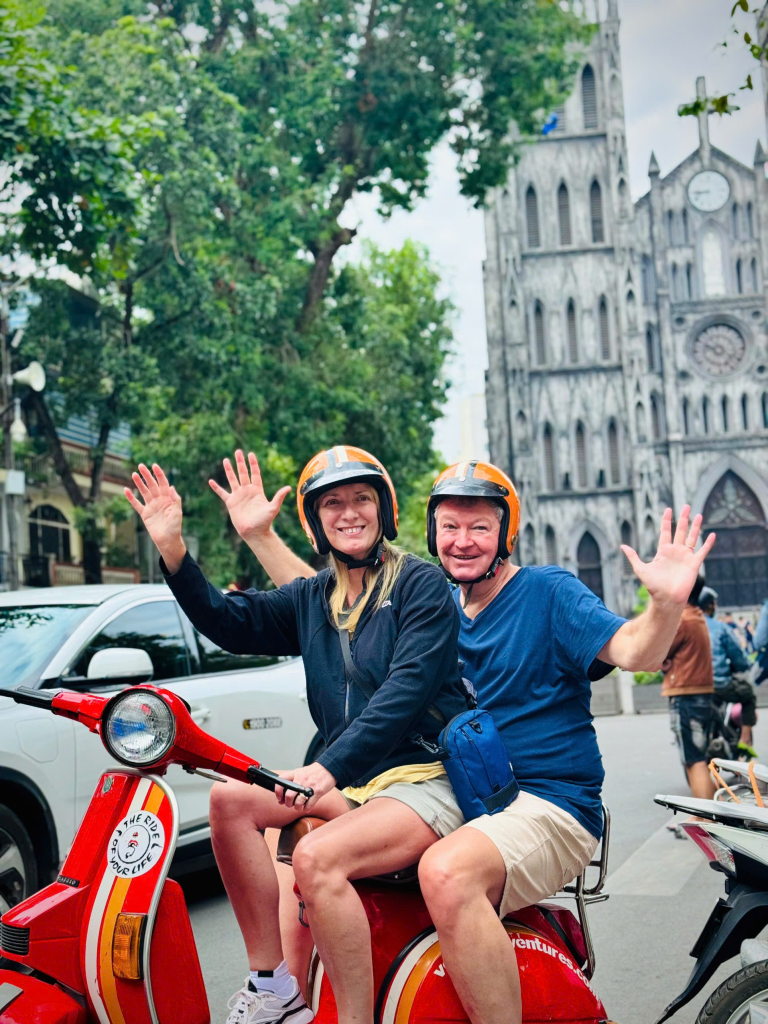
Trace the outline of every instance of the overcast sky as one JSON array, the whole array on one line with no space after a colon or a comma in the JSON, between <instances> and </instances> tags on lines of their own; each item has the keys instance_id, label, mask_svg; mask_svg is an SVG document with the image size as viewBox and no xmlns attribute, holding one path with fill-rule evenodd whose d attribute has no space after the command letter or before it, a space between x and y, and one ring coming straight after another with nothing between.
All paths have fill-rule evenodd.
<instances>
[{"instance_id":1,"label":"overcast sky","mask_svg":"<svg viewBox=\"0 0 768 1024\"><path fill-rule=\"evenodd\" d=\"M731 0L619 0L625 108L632 194L635 200L648 190L647 171L651 150L655 151L664 177L699 145L695 118L678 118L677 105L695 98L695 77L705 74L708 94L737 90L751 69L757 88L752 92L739 92L734 102L742 108L732 116L709 118L712 143L751 167L757 138L766 139L759 74L754 74L757 64L730 31ZM397 213L386 223L377 216L372 196L361 197L347 223L360 223L360 235L387 247L399 246L408 237L424 242L441 268L447 290L458 309L455 331L457 353L447 369L452 384L446 414L437 426L436 445L449 463L459 456L460 444L459 406L462 397L483 390L487 362L481 268L485 253L482 215L460 196L451 151L441 146L433 157L429 194L412 213ZM717 46L727 38L728 48Z\"/></svg>"}]
</instances>

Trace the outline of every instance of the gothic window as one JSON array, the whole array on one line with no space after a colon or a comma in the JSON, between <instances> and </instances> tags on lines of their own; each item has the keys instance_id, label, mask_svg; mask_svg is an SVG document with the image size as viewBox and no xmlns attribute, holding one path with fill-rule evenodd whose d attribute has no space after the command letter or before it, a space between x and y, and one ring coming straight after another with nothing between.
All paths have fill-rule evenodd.
<instances>
[{"instance_id":1,"label":"gothic window","mask_svg":"<svg viewBox=\"0 0 768 1024\"><path fill-rule=\"evenodd\" d=\"M569 300L567 307L566 323L567 329L567 341L569 360L572 364L577 363L579 358L577 330L576 315L575 306L573 300Z\"/></svg>"},{"instance_id":2,"label":"gothic window","mask_svg":"<svg viewBox=\"0 0 768 1024\"><path fill-rule=\"evenodd\" d=\"M753 258L750 265L751 287L752 293L758 293L758 281L757 260Z\"/></svg>"},{"instance_id":3,"label":"gothic window","mask_svg":"<svg viewBox=\"0 0 768 1024\"><path fill-rule=\"evenodd\" d=\"M720 605L733 607L756 606L763 601L768 590L768 530L764 512L756 496L738 475L729 469L714 487L704 507L703 533L705 537L712 531L717 532L717 542L707 559L707 583L718 592Z\"/></svg>"},{"instance_id":4,"label":"gothic window","mask_svg":"<svg viewBox=\"0 0 768 1024\"><path fill-rule=\"evenodd\" d=\"M541 243L540 237L538 207L536 191L531 184L526 191L525 203L528 243L529 248L539 248Z\"/></svg>"},{"instance_id":5,"label":"gothic window","mask_svg":"<svg viewBox=\"0 0 768 1024\"><path fill-rule=\"evenodd\" d=\"M542 366L546 363L547 358L543 307L540 301L536 301L534 308L534 330L535 352L536 361L537 365Z\"/></svg>"},{"instance_id":6,"label":"gothic window","mask_svg":"<svg viewBox=\"0 0 768 1024\"><path fill-rule=\"evenodd\" d=\"M743 291L742 270L742 263L741 259L737 259L735 269L736 279L737 293L742 295Z\"/></svg>"},{"instance_id":7,"label":"gothic window","mask_svg":"<svg viewBox=\"0 0 768 1024\"><path fill-rule=\"evenodd\" d=\"M637 325L637 313L634 292L631 290L627 292L626 299L627 317L629 329L636 329Z\"/></svg>"},{"instance_id":8,"label":"gothic window","mask_svg":"<svg viewBox=\"0 0 768 1024\"><path fill-rule=\"evenodd\" d=\"M611 344L607 300L602 296L599 303L599 326L601 358L608 361L611 357Z\"/></svg>"},{"instance_id":9,"label":"gothic window","mask_svg":"<svg viewBox=\"0 0 768 1024\"><path fill-rule=\"evenodd\" d=\"M689 244L689 235L688 216L687 211L684 207L682 213L682 218L683 240L684 244Z\"/></svg>"},{"instance_id":10,"label":"gothic window","mask_svg":"<svg viewBox=\"0 0 768 1024\"><path fill-rule=\"evenodd\" d=\"M653 558L655 552L657 541L657 533L653 518L648 514L644 524L644 533L645 553L647 558ZM650 508L650 501L648 505Z\"/></svg>"},{"instance_id":11,"label":"gothic window","mask_svg":"<svg viewBox=\"0 0 768 1024\"><path fill-rule=\"evenodd\" d=\"M732 220L732 233L735 238L739 238L739 207L737 203L733 203L731 212Z\"/></svg>"},{"instance_id":12,"label":"gothic window","mask_svg":"<svg viewBox=\"0 0 768 1024\"><path fill-rule=\"evenodd\" d=\"M631 524L625 519L621 525L620 529L621 543L626 546L633 547L633 532ZM627 558L623 556L622 561L622 573L626 576L631 576L633 573L632 567Z\"/></svg>"},{"instance_id":13,"label":"gothic window","mask_svg":"<svg viewBox=\"0 0 768 1024\"><path fill-rule=\"evenodd\" d=\"M619 484L621 481L621 467L619 449L618 433L615 421L611 420L608 426L608 448L609 460L610 480L612 484Z\"/></svg>"},{"instance_id":14,"label":"gothic window","mask_svg":"<svg viewBox=\"0 0 768 1024\"><path fill-rule=\"evenodd\" d=\"M709 400L705 395L702 400L702 426L704 435L709 433Z\"/></svg>"},{"instance_id":15,"label":"gothic window","mask_svg":"<svg viewBox=\"0 0 768 1024\"><path fill-rule=\"evenodd\" d=\"M661 405L661 401L658 395L652 394L651 400L652 436L654 440L661 440L663 432L663 413Z\"/></svg>"},{"instance_id":16,"label":"gothic window","mask_svg":"<svg viewBox=\"0 0 768 1024\"><path fill-rule=\"evenodd\" d=\"M582 537L577 548L578 578L600 598L603 599L603 582L600 550L598 545L591 533L587 531Z\"/></svg>"},{"instance_id":17,"label":"gothic window","mask_svg":"<svg viewBox=\"0 0 768 1024\"><path fill-rule=\"evenodd\" d=\"M40 557L53 556L54 562L71 563L70 531L70 524L66 517L56 507L49 505L40 505L31 512L28 523L29 527L30 553L31 557Z\"/></svg>"},{"instance_id":18,"label":"gothic window","mask_svg":"<svg viewBox=\"0 0 768 1024\"><path fill-rule=\"evenodd\" d=\"M581 421L577 421L575 436L576 458L576 470L577 486L585 489L588 485L588 477L585 429Z\"/></svg>"},{"instance_id":19,"label":"gothic window","mask_svg":"<svg viewBox=\"0 0 768 1024\"><path fill-rule=\"evenodd\" d=\"M752 204L750 201L746 206L746 217L747 237L750 239L754 238L754 231L753 208Z\"/></svg>"},{"instance_id":20,"label":"gothic window","mask_svg":"<svg viewBox=\"0 0 768 1024\"><path fill-rule=\"evenodd\" d=\"M762 406L763 424L764 429L768 429L768 393L763 392L761 402Z\"/></svg>"},{"instance_id":21,"label":"gothic window","mask_svg":"<svg viewBox=\"0 0 768 1024\"><path fill-rule=\"evenodd\" d=\"M563 132L566 130L566 120L565 107L561 106L556 108L554 112L555 120L555 125L552 131Z\"/></svg>"},{"instance_id":22,"label":"gothic window","mask_svg":"<svg viewBox=\"0 0 768 1024\"><path fill-rule=\"evenodd\" d=\"M709 227L702 238L702 263L704 295L708 297L724 295L726 291L725 278L725 268L723 250L720 235L714 227Z\"/></svg>"},{"instance_id":23,"label":"gothic window","mask_svg":"<svg viewBox=\"0 0 768 1024\"><path fill-rule=\"evenodd\" d=\"M530 523L526 525L523 536L523 559L525 565L537 565L536 553L535 532Z\"/></svg>"},{"instance_id":24,"label":"gothic window","mask_svg":"<svg viewBox=\"0 0 768 1024\"><path fill-rule=\"evenodd\" d=\"M545 486L548 491L554 491L556 487L556 477L554 451L554 441L550 424L546 423L544 427L543 437L544 470L545 482Z\"/></svg>"},{"instance_id":25,"label":"gothic window","mask_svg":"<svg viewBox=\"0 0 768 1024\"><path fill-rule=\"evenodd\" d=\"M567 187L565 183L561 183L557 195L558 205L559 236L561 245L572 245L571 223L569 196Z\"/></svg>"},{"instance_id":26,"label":"gothic window","mask_svg":"<svg viewBox=\"0 0 768 1024\"><path fill-rule=\"evenodd\" d=\"M590 188L590 212L592 241L596 244L605 242L605 237L601 186L595 179Z\"/></svg>"},{"instance_id":27,"label":"gothic window","mask_svg":"<svg viewBox=\"0 0 768 1024\"><path fill-rule=\"evenodd\" d=\"M723 432L728 433L730 429L729 414L729 402L728 397L724 395L721 401L722 414Z\"/></svg>"},{"instance_id":28,"label":"gothic window","mask_svg":"<svg viewBox=\"0 0 768 1024\"><path fill-rule=\"evenodd\" d=\"M689 408L689 403L687 398L683 398L682 407L683 430L685 436L690 436Z\"/></svg>"},{"instance_id":29,"label":"gothic window","mask_svg":"<svg viewBox=\"0 0 768 1024\"><path fill-rule=\"evenodd\" d=\"M652 261L648 255L643 255L641 263L641 279L643 302L648 305L655 300L655 290L654 271Z\"/></svg>"},{"instance_id":30,"label":"gothic window","mask_svg":"<svg viewBox=\"0 0 768 1024\"><path fill-rule=\"evenodd\" d=\"M680 297L677 265L673 262L671 269L671 288L673 301L677 301Z\"/></svg>"},{"instance_id":31,"label":"gothic window","mask_svg":"<svg viewBox=\"0 0 768 1024\"><path fill-rule=\"evenodd\" d=\"M619 208L621 217L627 217L629 213L627 188L625 180L621 179L618 185Z\"/></svg>"},{"instance_id":32,"label":"gothic window","mask_svg":"<svg viewBox=\"0 0 768 1024\"><path fill-rule=\"evenodd\" d=\"M655 335L653 328L649 325L646 330L646 351L647 367L649 372L656 372L658 368L656 356L657 350L656 351Z\"/></svg>"},{"instance_id":33,"label":"gothic window","mask_svg":"<svg viewBox=\"0 0 768 1024\"><path fill-rule=\"evenodd\" d=\"M675 241L674 232L674 214L672 211L668 211L666 217L666 233L668 245L673 245Z\"/></svg>"},{"instance_id":34,"label":"gothic window","mask_svg":"<svg viewBox=\"0 0 768 1024\"><path fill-rule=\"evenodd\" d=\"M552 527L548 525L545 532L545 555L547 564L557 564L557 553L555 532Z\"/></svg>"},{"instance_id":35,"label":"gothic window","mask_svg":"<svg viewBox=\"0 0 768 1024\"><path fill-rule=\"evenodd\" d=\"M527 449L529 445L527 421L525 414L521 411L519 411L516 417L516 438L518 446L522 449Z\"/></svg>"},{"instance_id":36,"label":"gothic window","mask_svg":"<svg viewBox=\"0 0 768 1024\"><path fill-rule=\"evenodd\" d=\"M595 75L591 66L587 64L584 69L582 75L582 96L584 127L585 130L593 129L598 127L598 116Z\"/></svg>"},{"instance_id":37,"label":"gothic window","mask_svg":"<svg viewBox=\"0 0 768 1024\"><path fill-rule=\"evenodd\" d=\"M742 426L744 431L749 431L749 402L747 394L743 394L741 399Z\"/></svg>"},{"instance_id":38,"label":"gothic window","mask_svg":"<svg viewBox=\"0 0 768 1024\"><path fill-rule=\"evenodd\" d=\"M686 294L686 299L691 299L694 297L693 286L693 270L692 266L689 262L686 266L685 276Z\"/></svg>"},{"instance_id":39,"label":"gothic window","mask_svg":"<svg viewBox=\"0 0 768 1024\"><path fill-rule=\"evenodd\" d=\"M642 403L638 402L635 408L635 425L638 442L642 443L646 441L647 437L646 433L647 427L644 407Z\"/></svg>"}]
</instances>

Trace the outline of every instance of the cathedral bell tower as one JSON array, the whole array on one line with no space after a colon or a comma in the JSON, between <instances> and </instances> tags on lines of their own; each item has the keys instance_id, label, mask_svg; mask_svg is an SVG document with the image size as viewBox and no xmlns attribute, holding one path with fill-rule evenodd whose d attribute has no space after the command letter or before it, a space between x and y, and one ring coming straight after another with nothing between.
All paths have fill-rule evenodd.
<instances>
[{"instance_id":1,"label":"cathedral bell tower","mask_svg":"<svg viewBox=\"0 0 768 1024\"><path fill-rule=\"evenodd\" d=\"M560 563L580 575L613 607L623 606L619 543L634 540L636 516L631 481L629 427L623 369L628 350L639 347L638 262L631 243L633 210L629 189L617 3L608 0L566 103L550 117L540 138L525 148L505 187L497 190L486 212L487 259L484 267L489 360L486 392L491 458L511 474L522 494L523 522L519 555L522 564Z\"/></svg>"}]
</instances>

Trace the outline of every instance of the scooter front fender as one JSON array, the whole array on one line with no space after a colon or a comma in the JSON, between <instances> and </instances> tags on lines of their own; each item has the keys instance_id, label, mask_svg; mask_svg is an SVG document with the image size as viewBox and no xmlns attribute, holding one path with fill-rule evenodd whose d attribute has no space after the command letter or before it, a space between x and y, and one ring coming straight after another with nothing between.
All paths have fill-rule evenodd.
<instances>
[{"instance_id":1,"label":"scooter front fender","mask_svg":"<svg viewBox=\"0 0 768 1024\"><path fill-rule=\"evenodd\" d=\"M59 988L29 975L11 970L0 969L0 1024L84 1024L88 1024L88 1016L84 1007L70 996Z\"/></svg>"},{"instance_id":2,"label":"scooter front fender","mask_svg":"<svg viewBox=\"0 0 768 1024\"><path fill-rule=\"evenodd\" d=\"M727 900L719 899L691 952L697 962L682 993L671 1002L655 1023L662 1024L699 993L718 967L739 952L743 940L757 935L768 922L768 892L741 884L734 887Z\"/></svg>"}]
</instances>

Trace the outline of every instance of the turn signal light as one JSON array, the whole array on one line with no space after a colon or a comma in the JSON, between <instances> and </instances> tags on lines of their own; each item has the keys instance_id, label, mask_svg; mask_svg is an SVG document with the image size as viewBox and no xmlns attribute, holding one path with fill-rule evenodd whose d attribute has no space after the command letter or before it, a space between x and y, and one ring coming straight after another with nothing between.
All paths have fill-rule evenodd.
<instances>
[{"instance_id":1,"label":"turn signal light","mask_svg":"<svg viewBox=\"0 0 768 1024\"><path fill-rule=\"evenodd\" d=\"M113 935L112 964L113 973L115 977L128 980L141 980L142 976L141 953L142 939L146 916L142 914L127 914L121 913L117 917Z\"/></svg>"}]
</instances>

